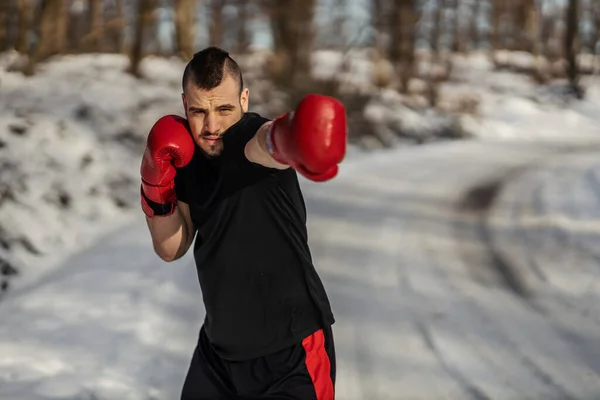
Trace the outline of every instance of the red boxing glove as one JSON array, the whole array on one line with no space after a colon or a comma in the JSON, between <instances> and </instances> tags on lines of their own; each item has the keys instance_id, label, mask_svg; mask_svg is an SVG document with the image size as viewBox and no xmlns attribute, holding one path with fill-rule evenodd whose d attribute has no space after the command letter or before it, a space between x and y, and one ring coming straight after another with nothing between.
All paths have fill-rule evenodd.
<instances>
[{"instance_id":1,"label":"red boxing glove","mask_svg":"<svg viewBox=\"0 0 600 400\"><path fill-rule=\"evenodd\" d=\"M278 162L292 167L308 179L319 182L331 179L337 175L339 163L343 160L346 151L347 131L347 121L345 109L342 103L331 97L315 94L311 94L304 97L294 112L288 113L275 119L266 135L267 149L273 158Z\"/></svg>"},{"instance_id":2,"label":"red boxing glove","mask_svg":"<svg viewBox=\"0 0 600 400\"><path fill-rule=\"evenodd\" d=\"M169 215L174 212L176 199L174 178L176 174L176 168L180 168L186 165L191 161L195 148L195 144L190 132L189 126L186 119L175 115L168 115L159 119L151 129L147 139L147 145L142 160L140 169L142 182L141 187L141 199L143 212L149 217L157 215Z\"/></svg>"}]
</instances>

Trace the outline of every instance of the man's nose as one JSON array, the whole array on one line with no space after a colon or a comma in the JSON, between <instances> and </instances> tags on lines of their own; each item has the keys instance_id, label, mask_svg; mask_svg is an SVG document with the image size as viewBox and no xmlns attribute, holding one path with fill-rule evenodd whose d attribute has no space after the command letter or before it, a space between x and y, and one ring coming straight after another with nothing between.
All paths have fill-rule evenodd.
<instances>
[{"instance_id":1,"label":"man's nose","mask_svg":"<svg viewBox=\"0 0 600 400\"><path fill-rule=\"evenodd\" d=\"M205 117L204 124L204 129L207 133L214 134L218 133L219 129L219 126L217 118L215 118L213 114L209 114Z\"/></svg>"}]
</instances>

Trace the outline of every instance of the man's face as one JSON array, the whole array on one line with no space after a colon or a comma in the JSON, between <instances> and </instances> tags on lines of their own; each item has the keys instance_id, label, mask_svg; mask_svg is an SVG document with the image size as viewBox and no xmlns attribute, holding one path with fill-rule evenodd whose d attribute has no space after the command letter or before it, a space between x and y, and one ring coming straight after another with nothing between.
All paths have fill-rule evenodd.
<instances>
[{"instance_id":1,"label":"man's face","mask_svg":"<svg viewBox=\"0 0 600 400\"><path fill-rule=\"evenodd\" d=\"M214 157L220 155L223 150L222 136L226 130L240 120L243 114L248 108L248 90L244 89L240 95L239 88L239 83L227 73L218 87L210 90L202 90L196 87L192 82L188 82L182 97L184 107L194 140L207 156Z\"/></svg>"}]
</instances>

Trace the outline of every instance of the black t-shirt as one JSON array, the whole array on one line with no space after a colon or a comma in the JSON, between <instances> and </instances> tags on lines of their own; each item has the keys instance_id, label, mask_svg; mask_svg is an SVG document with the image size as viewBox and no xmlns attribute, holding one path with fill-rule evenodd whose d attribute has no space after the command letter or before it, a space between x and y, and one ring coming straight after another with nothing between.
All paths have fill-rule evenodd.
<instances>
[{"instance_id":1,"label":"black t-shirt","mask_svg":"<svg viewBox=\"0 0 600 400\"><path fill-rule=\"evenodd\" d=\"M224 149L220 156L209 160L197 146L192 160L187 166L178 170L175 181L178 200L189 204L192 220L197 230L194 247L194 255L206 313L204 328L216 352L224 359L243 360L262 356L279 350L298 342L311 333L335 322L324 287L313 265L307 241L306 209L296 173L292 168L282 170L267 168L251 162L245 157L244 150L246 144L267 120L256 113L246 113L241 120L230 128L223 136Z\"/></svg>"}]
</instances>

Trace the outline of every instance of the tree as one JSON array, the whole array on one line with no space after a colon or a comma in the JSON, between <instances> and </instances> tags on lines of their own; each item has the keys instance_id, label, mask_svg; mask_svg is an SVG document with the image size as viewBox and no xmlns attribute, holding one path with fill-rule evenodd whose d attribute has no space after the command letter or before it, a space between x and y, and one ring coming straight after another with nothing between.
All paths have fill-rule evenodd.
<instances>
[{"instance_id":1,"label":"tree","mask_svg":"<svg viewBox=\"0 0 600 400\"><path fill-rule=\"evenodd\" d=\"M432 20L432 25L430 33L429 43L433 59L438 59L439 53L439 46L440 38L442 27L442 16L444 8L443 6L444 0L435 0L435 6L433 11Z\"/></svg>"},{"instance_id":2,"label":"tree","mask_svg":"<svg viewBox=\"0 0 600 400\"><path fill-rule=\"evenodd\" d=\"M598 50L600 46L600 2L595 0L592 4L593 21L594 31L592 42L592 53L596 59L599 53ZM594 66L594 70L598 73L600 73L600 61L596 60L594 64L598 64L598 67Z\"/></svg>"},{"instance_id":3,"label":"tree","mask_svg":"<svg viewBox=\"0 0 600 400\"><path fill-rule=\"evenodd\" d=\"M185 60L191 59L194 53L195 35L195 12L196 0L175 0L175 34L176 38L175 42L176 48L176 54Z\"/></svg>"},{"instance_id":4,"label":"tree","mask_svg":"<svg viewBox=\"0 0 600 400\"><path fill-rule=\"evenodd\" d=\"M578 14L579 0L569 0L566 11L566 32L564 45L567 64L567 74L571 88L577 98L582 99L583 97L583 91L579 84L579 72L577 62L577 50L576 45L579 39Z\"/></svg>"},{"instance_id":5,"label":"tree","mask_svg":"<svg viewBox=\"0 0 600 400\"><path fill-rule=\"evenodd\" d=\"M408 89L408 84L410 79L413 75L415 39L416 25L418 18L415 0L394 0L391 16L391 39L389 52L391 61L395 71L396 75L399 79L399 90L405 93Z\"/></svg>"},{"instance_id":6,"label":"tree","mask_svg":"<svg viewBox=\"0 0 600 400\"><path fill-rule=\"evenodd\" d=\"M67 36L69 19L68 17L69 9L69 5L67 0L57 0L55 5L54 14L54 22L55 26L54 35L54 54L64 54L67 50L67 43L68 45Z\"/></svg>"},{"instance_id":7,"label":"tree","mask_svg":"<svg viewBox=\"0 0 600 400\"><path fill-rule=\"evenodd\" d=\"M126 26L126 23L124 15L124 0L115 0L113 6L107 9L105 14L106 24L104 29L105 41L105 45L109 51L120 53L125 51L124 44L124 30Z\"/></svg>"},{"instance_id":8,"label":"tree","mask_svg":"<svg viewBox=\"0 0 600 400\"><path fill-rule=\"evenodd\" d=\"M478 22L480 14L481 6L481 0L473 0L471 20L469 26L469 35L471 39L472 43L472 49L478 49L480 45L480 34L478 26Z\"/></svg>"},{"instance_id":9,"label":"tree","mask_svg":"<svg viewBox=\"0 0 600 400\"><path fill-rule=\"evenodd\" d=\"M30 31L32 27L33 19L33 5L32 0L17 0L18 27L17 30L18 31L16 41L15 49L19 52L24 54L28 54L30 49Z\"/></svg>"},{"instance_id":10,"label":"tree","mask_svg":"<svg viewBox=\"0 0 600 400\"><path fill-rule=\"evenodd\" d=\"M452 37L452 43L451 48L452 52L464 52L465 48L464 44L464 40L460 27L460 5L459 0L446 0L449 1L448 7L452 9L452 13L453 15L451 27Z\"/></svg>"},{"instance_id":11,"label":"tree","mask_svg":"<svg viewBox=\"0 0 600 400\"><path fill-rule=\"evenodd\" d=\"M210 13L211 17L209 27L209 41L210 45L217 46L222 46L224 34L223 11L226 4L226 0L210 0Z\"/></svg>"},{"instance_id":12,"label":"tree","mask_svg":"<svg viewBox=\"0 0 600 400\"><path fill-rule=\"evenodd\" d=\"M535 0L516 0L515 9L515 18L516 22L514 25L513 33L515 36L513 40L519 50L538 53L539 37L539 26L538 13Z\"/></svg>"},{"instance_id":13,"label":"tree","mask_svg":"<svg viewBox=\"0 0 600 400\"><path fill-rule=\"evenodd\" d=\"M492 0L491 15L491 22L492 28L490 41L492 50L496 51L505 48L505 42L503 34L503 24L502 24L504 15L507 13L507 0Z\"/></svg>"},{"instance_id":14,"label":"tree","mask_svg":"<svg viewBox=\"0 0 600 400\"><path fill-rule=\"evenodd\" d=\"M302 88L310 80L312 53L315 37L313 24L316 0L289 0L285 3L278 0L264 0L260 3L263 11L269 18L274 46L274 56L269 64L271 76L278 85L290 88Z\"/></svg>"},{"instance_id":15,"label":"tree","mask_svg":"<svg viewBox=\"0 0 600 400\"><path fill-rule=\"evenodd\" d=\"M135 28L135 35L133 44L130 53L130 64L128 72L137 77L140 77L140 72L139 67L144 54L144 46L147 33L152 30L154 22L154 12L156 4L156 0L139 0Z\"/></svg>"},{"instance_id":16,"label":"tree","mask_svg":"<svg viewBox=\"0 0 600 400\"><path fill-rule=\"evenodd\" d=\"M56 54L63 50L66 43L66 28L57 26L57 21L61 21L66 24L66 4L65 0L42 0L39 15L39 22L38 39L35 43L24 72L28 75L32 75L37 64L51 56Z\"/></svg>"},{"instance_id":17,"label":"tree","mask_svg":"<svg viewBox=\"0 0 600 400\"><path fill-rule=\"evenodd\" d=\"M11 13L11 0L0 0L0 51L6 50L9 45L9 35L8 31Z\"/></svg>"},{"instance_id":18,"label":"tree","mask_svg":"<svg viewBox=\"0 0 600 400\"><path fill-rule=\"evenodd\" d=\"M237 19L237 29L236 34L237 48L237 52L242 54L247 52L250 45L250 35L249 28L248 24L251 17L250 8L250 0L237 0L236 7L238 12Z\"/></svg>"},{"instance_id":19,"label":"tree","mask_svg":"<svg viewBox=\"0 0 600 400\"><path fill-rule=\"evenodd\" d=\"M89 30L82 40L84 49L89 52L102 52L105 50L104 45L104 13L103 0L89 0L89 13L88 17L89 25L88 23Z\"/></svg>"},{"instance_id":20,"label":"tree","mask_svg":"<svg viewBox=\"0 0 600 400\"><path fill-rule=\"evenodd\" d=\"M384 0L371 0L371 18L374 34L374 46L377 52L381 56L386 56L388 52L385 43L385 38L387 35L388 25L385 19L386 11L384 3Z\"/></svg>"},{"instance_id":21,"label":"tree","mask_svg":"<svg viewBox=\"0 0 600 400\"><path fill-rule=\"evenodd\" d=\"M433 12L433 17L431 33L429 41L431 50L431 55L428 78L429 82L427 95L430 106L434 107L437 103L439 93L438 78L434 73L434 65L439 65L440 59L439 45L442 22L443 4L443 0L436 0L436 6Z\"/></svg>"}]
</instances>

